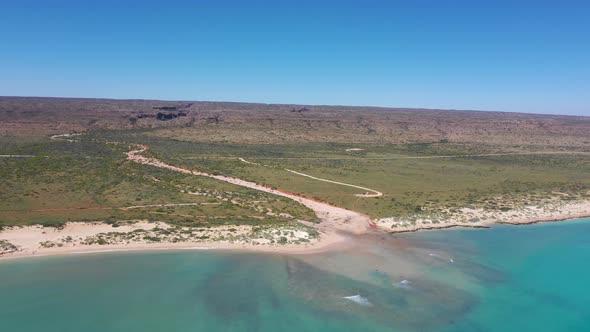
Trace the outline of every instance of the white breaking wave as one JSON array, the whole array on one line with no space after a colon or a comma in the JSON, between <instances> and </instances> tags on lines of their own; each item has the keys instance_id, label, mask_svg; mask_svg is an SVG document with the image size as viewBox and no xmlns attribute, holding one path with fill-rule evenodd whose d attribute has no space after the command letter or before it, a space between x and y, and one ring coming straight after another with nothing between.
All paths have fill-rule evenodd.
<instances>
[{"instance_id":1,"label":"white breaking wave","mask_svg":"<svg viewBox=\"0 0 590 332\"><path fill-rule=\"evenodd\" d=\"M346 296L342 298L356 303L361 305L368 306L372 306L372 303L368 301L368 299L363 297L359 295L355 295L351 296Z\"/></svg>"},{"instance_id":2,"label":"white breaking wave","mask_svg":"<svg viewBox=\"0 0 590 332\"><path fill-rule=\"evenodd\" d=\"M411 289L411 281L405 279L397 283L393 284L393 285L398 287L400 288L407 289Z\"/></svg>"},{"instance_id":3,"label":"white breaking wave","mask_svg":"<svg viewBox=\"0 0 590 332\"><path fill-rule=\"evenodd\" d=\"M76 251L68 253L77 255L84 254L105 253L110 252L119 252L134 251L138 251L143 249L129 248L116 248L114 249L102 249L98 250L82 251Z\"/></svg>"},{"instance_id":4,"label":"white breaking wave","mask_svg":"<svg viewBox=\"0 0 590 332\"><path fill-rule=\"evenodd\" d=\"M446 259L440 255L432 253L429 253L429 256L441 259ZM452 258L448 258L448 260L450 263L454 263L454 259Z\"/></svg>"},{"instance_id":5,"label":"white breaking wave","mask_svg":"<svg viewBox=\"0 0 590 332\"><path fill-rule=\"evenodd\" d=\"M221 250L226 248L205 247L199 246L195 247L178 248L181 250Z\"/></svg>"}]
</instances>

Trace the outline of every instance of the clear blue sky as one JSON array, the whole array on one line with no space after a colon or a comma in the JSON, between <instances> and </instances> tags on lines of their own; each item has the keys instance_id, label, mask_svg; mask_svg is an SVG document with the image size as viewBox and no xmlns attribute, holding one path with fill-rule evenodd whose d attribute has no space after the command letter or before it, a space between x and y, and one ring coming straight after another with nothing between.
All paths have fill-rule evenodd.
<instances>
[{"instance_id":1,"label":"clear blue sky","mask_svg":"<svg viewBox=\"0 0 590 332\"><path fill-rule=\"evenodd\" d=\"M358 105L468 109L590 115L590 1L409 1L310 1L304 0L276 1L148 1L55 1L0 0L0 95L90 97L236 101L282 103Z\"/></svg>"}]
</instances>

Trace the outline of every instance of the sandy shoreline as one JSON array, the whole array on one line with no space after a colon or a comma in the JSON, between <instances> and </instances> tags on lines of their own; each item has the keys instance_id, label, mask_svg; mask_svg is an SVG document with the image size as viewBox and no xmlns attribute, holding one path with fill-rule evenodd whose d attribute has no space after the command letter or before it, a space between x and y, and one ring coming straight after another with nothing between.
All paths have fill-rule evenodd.
<instances>
[{"instance_id":1,"label":"sandy shoreline","mask_svg":"<svg viewBox=\"0 0 590 332\"><path fill-rule=\"evenodd\" d=\"M292 228L269 228L270 235L276 238L287 238L285 245L268 239L268 232L264 234L265 238L252 235L249 237L244 235L251 231L250 226L226 226L213 228L205 230L206 234L214 234L218 237L211 236L212 240L200 240L198 236L185 238L182 242L172 242L165 237L154 242L145 239L152 238L158 229L168 231L175 228L164 223L152 223L140 221L123 226L115 227L106 223L94 222L67 223L64 228L43 227L39 225L8 227L0 232L0 241L6 241L18 250L0 252L0 260L8 259L69 254L78 254L108 252L163 250L232 250L274 253L306 254L320 252L337 248L346 244L347 235L341 232L319 230L316 238L310 238L306 232ZM130 236L138 232L144 236L139 238ZM201 235L203 231L194 230L194 234ZM179 228L181 233L187 233L186 228ZM231 238L227 237L229 233L236 235Z\"/></svg>"},{"instance_id":2,"label":"sandy shoreline","mask_svg":"<svg viewBox=\"0 0 590 332\"><path fill-rule=\"evenodd\" d=\"M86 229L86 231L75 233L65 228L61 230L36 226L12 227L0 233L0 240L10 239L19 247L19 251L4 254L0 256L0 260L16 259L59 255L104 253L113 252L152 251L175 250L225 250L266 253L293 254L312 254L345 248L351 245L352 237L340 232L322 232L318 240L310 243L302 244L255 244L239 242L232 243L228 242L212 241L173 243L169 242L149 243L123 243L102 245L98 244L86 245L72 245L46 248L38 246L42 240L51 239L56 237L77 236L93 233L97 234L112 226L107 224L91 223L72 223L79 229ZM423 225L413 228L407 227L383 232L393 234L432 230L440 230L454 228L490 228L496 225L508 224L513 225L527 225L539 223L574 221L578 219L590 217L590 213L565 216L559 218L547 218L532 220L516 220L482 224L448 223L437 225ZM53 236L38 237L39 231L45 229ZM152 227L162 226L161 223L151 223ZM138 223L141 228L147 224ZM95 231L88 231L91 227ZM129 228L120 231L129 231Z\"/></svg>"},{"instance_id":3,"label":"sandy shoreline","mask_svg":"<svg viewBox=\"0 0 590 332\"><path fill-rule=\"evenodd\" d=\"M336 241L333 243L324 243L320 245L303 247L280 246L275 247L220 243L192 243L176 244L172 243L158 244L124 245L91 246L62 248L51 250L43 250L32 253L28 253L18 252L11 254L0 256L0 261L7 260L66 255L78 255L123 252L178 251L204 251L211 250L220 251L225 250L232 251L266 253L289 254L310 254L323 252L328 250L332 250L339 247L340 241Z\"/></svg>"},{"instance_id":4,"label":"sandy shoreline","mask_svg":"<svg viewBox=\"0 0 590 332\"><path fill-rule=\"evenodd\" d=\"M470 208L462 208L459 212L436 215L416 216L412 218L383 218L374 221L375 226L382 230L391 233L398 233L411 232L423 230L453 228L454 227L483 228L488 228L493 225L503 224L520 225L524 225L545 222L553 222L590 217L590 201L582 200L580 201L562 202L560 201L548 203L541 205L524 206L506 211L487 211L482 209Z\"/></svg>"},{"instance_id":5,"label":"sandy shoreline","mask_svg":"<svg viewBox=\"0 0 590 332\"><path fill-rule=\"evenodd\" d=\"M463 223L432 225L424 225L413 227L395 229L388 232L388 233L393 234L410 233L422 231L437 230L441 230L457 228L487 229L500 225L524 226L545 223L550 223L574 221L579 219L590 218L590 213L586 214L580 215L574 215L557 219L550 218L548 219L513 221L502 221L502 222L471 224Z\"/></svg>"}]
</instances>

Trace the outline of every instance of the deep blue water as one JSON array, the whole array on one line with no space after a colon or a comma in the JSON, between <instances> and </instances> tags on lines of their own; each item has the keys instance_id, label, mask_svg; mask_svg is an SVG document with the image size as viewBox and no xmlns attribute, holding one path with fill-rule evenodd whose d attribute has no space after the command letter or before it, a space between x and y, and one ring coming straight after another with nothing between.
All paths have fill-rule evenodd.
<instances>
[{"instance_id":1,"label":"deep blue water","mask_svg":"<svg viewBox=\"0 0 590 332\"><path fill-rule=\"evenodd\" d=\"M443 230L391 236L369 236L359 239L359 245L345 251L301 256L290 256L219 251L193 251L92 254L26 259L0 262L0 331L282 331L537 331L590 331L590 218L571 222L518 226L499 226L489 229Z\"/></svg>"}]
</instances>

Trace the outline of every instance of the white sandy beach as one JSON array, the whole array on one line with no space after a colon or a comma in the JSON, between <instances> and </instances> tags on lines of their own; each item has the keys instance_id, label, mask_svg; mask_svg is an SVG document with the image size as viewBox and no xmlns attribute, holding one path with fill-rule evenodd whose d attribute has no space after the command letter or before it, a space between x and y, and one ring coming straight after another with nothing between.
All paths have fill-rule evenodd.
<instances>
[{"instance_id":1,"label":"white sandy beach","mask_svg":"<svg viewBox=\"0 0 590 332\"><path fill-rule=\"evenodd\" d=\"M351 241L351 236L346 236L347 232L335 228L330 224L306 224L316 229L319 235L313 239L305 230L286 227L270 228L264 235L252 236L252 226L223 226L200 229L179 228L160 222L137 221L129 222L117 227L102 222L90 222L68 223L62 228L44 227L39 225L7 227L0 232L0 241L7 241L19 250L0 253L0 259L51 255L88 253L114 251L190 249L194 250L215 249L224 249L299 254L314 253L344 247ZM549 208L529 207L514 211L498 212L464 209L463 214L442 222L435 223L427 219L419 220L414 224L399 219L387 218L374 221L373 232L395 233L456 227L489 227L495 224L507 224L522 225L540 222L554 222L590 216L590 201L566 203ZM284 243L279 243L279 239L284 236L288 240ZM481 219L476 222L468 222L475 216ZM159 237L158 241L149 240L153 237Z\"/></svg>"},{"instance_id":2,"label":"white sandy beach","mask_svg":"<svg viewBox=\"0 0 590 332\"><path fill-rule=\"evenodd\" d=\"M67 223L63 228L45 227L39 225L29 226L16 226L6 228L0 232L0 241L4 240L17 247L17 251L0 253L0 259L7 258L27 257L66 254L117 251L179 249L191 249L195 250L212 249L251 250L268 252L295 253L307 253L319 251L345 242L346 237L335 232L322 232L315 238L311 237L304 230L285 227L271 229L266 233L257 237L252 235L252 226L223 226L200 229L174 228L167 224L139 221L116 227L109 224L98 222L77 222ZM278 243L281 236L286 239L285 243ZM158 231L166 231L167 235L161 235ZM151 239L158 237L157 242ZM188 230L192 231L187 237Z\"/></svg>"}]
</instances>

